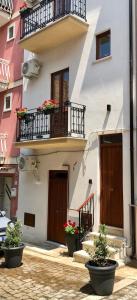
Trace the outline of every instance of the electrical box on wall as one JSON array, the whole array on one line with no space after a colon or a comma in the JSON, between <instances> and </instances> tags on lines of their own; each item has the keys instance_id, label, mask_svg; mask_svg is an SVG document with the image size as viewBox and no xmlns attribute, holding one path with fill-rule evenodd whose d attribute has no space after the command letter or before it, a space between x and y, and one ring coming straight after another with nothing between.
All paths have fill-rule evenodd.
<instances>
[{"instance_id":1,"label":"electrical box on wall","mask_svg":"<svg viewBox=\"0 0 137 300\"><path fill-rule=\"evenodd\" d=\"M12 187L11 190L11 197L16 197L17 193L17 189L14 187Z\"/></svg>"}]
</instances>

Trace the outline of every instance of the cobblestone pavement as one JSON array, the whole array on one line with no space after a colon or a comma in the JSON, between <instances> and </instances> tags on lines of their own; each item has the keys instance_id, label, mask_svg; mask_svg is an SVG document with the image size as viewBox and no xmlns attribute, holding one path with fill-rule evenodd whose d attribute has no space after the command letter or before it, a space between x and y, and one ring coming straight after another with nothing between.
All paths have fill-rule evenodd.
<instances>
[{"instance_id":1,"label":"cobblestone pavement","mask_svg":"<svg viewBox=\"0 0 137 300\"><path fill-rule=\"evenodd\" d=\"M79 299L88 300L92 299L96 300L100 299L117 300L128 300L133 299L137 300L137 269L135 268L127 267L117 271L115 289L113 295L108 297L99 297L94 294L90 284L89 283L89 277L87 269L82 268L77 268L71 265L67 265L60 262L54 261L46 257L42 258L35 255L29 255L25 253L23 257L23 264L18 268L13 269L9 269L5 268L3 263L4 259L2 257L0 260L0 300L14 300L12 299L27 300L58 300L56 299L64 300Z\"/></svg>"},{"instance_id":2,"label":"cobblestone pavement","mask_svg":"<svg viewBox=\"0 0 137 300\"><path fill-rule=\"evenodd\" d=\"M50 261L35 257L24 255L23 264L20 268L10 269L5 268L3 264L1 264L0 271L0 300L8 299L9 300L18 299L22 300L23 299L29 300L34 299L44 300L51 299L57 300L58 299L62 300L67 299L83 299L92 293L91 287L87 284L89 280L89 278L87 270L83 270Z\"/></svg>"},{"instance_id":3,"label":"cobblestone pavement","mask_svg":"<svg viewBox=\"0 0 137 300\"><path fill-rule=\"evenodd\" d=\"M103 300L128 300L132 299L133 300L137 300L137 281L128 286L122 289L121 289L117 292L108 297L103 298Z\"/></svg>"}]
</instances>

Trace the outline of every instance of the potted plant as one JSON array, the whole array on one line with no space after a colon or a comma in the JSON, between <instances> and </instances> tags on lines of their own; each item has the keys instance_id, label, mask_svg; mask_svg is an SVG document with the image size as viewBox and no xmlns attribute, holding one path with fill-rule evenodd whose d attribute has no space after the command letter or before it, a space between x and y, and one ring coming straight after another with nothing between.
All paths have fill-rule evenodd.
<instances>
[{"instance_id":1,"label":"potted plant","mask_svg":"<svg viewBox=\"0 0 137 300\"><path fill-rule=\"evenodd\" d=\"M26 116L27 112L27 108L25 107L23 108L17 108L16 111L17 117L18 119L22 119Z\"/></svg>"},{"instance_id":2,"label":"potted plant","mask_svg":"<svg viewBox=\"0 0 137 300\"><path fill-rule=\"evenodd\" d=\"M56 100L51 100L53 99L49 100L45 100L42 105L37 108L38 113L39 112L43 112L42 111L46 114L48 114L54 111L54 110L57 106L57 104Z\"/></svg>"},{"instance_id":3,"label":"potted plant","mask_svg":"<svg viewBox=\"0 0 137 300\"><path fill-rule=\"evenodd\" d=\"M114 260L109 259L109 256L110 257L107 243L106 232L106 226L104 225L100 225L99 232L99 236L94 240L94 244L93 253L89 253L88 249L87 251L91 256L91 260L85 264L86 268L88 268L90 276L92 287L96 293L97 294L101 296L106 296L112 294L114 284L115 272L116 268L119 264Z\"/></svg>"},{"instance_id":4,"label":"potted plant","mask_svg":"<svg viewBox=\"0 0 137 300\"><path fill-rule=\"evenodd\" d=\"M30 10L30 6L29 8L26 2L24 2L20 7L20 11L19 9L20 14L22 14Z\"/></svg>"},{"instance_id":5,"label":"potted plant","mask_svg":"<svg viewBox=\"0 0 137 300\"><path fill-rule=\"evenodd\" d=\"M10 221L7 226L6 231L6 238L1 247L4 252L5 262L5 266L9 268L12 268L17 267L21 265L22 259L23 250L25 246L21 241L22 239L22 234L21 223L18 221Z\"/></svg>"},{"instance_id":6,"label":"potted plant","mask_svg":"<svg viewBox=\"0 0 137 300\"><path fill-rule=\"evenodd\" d=\"M70 219L68 222L64 224L65 236L66 242L68 249L68 253L70 257L73 257L73 253L76 251L80 250L81 248L81 244L80 239L82 238L83 234L83 229L78 227L77 225L76 227L76 223L71 221Z\"/></svg>"}]
</instances>

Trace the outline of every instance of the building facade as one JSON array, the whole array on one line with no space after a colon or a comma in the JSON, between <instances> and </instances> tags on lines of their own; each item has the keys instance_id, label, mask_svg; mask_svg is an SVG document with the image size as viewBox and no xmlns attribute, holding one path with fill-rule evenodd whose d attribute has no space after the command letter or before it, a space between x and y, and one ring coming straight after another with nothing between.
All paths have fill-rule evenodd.
<instances>
[{"instance_id":1,"label":"building facade","mask_svg":"<svg viewBox=\"0 0 137 300\"><path fill-rule=\"evenodd\" d=\"M7 216L12 217L16 216L17 207L18 191L18 167L16 158L19 154L19 150L14 147L14 144L16 140L16 109L22 105L22 87L21 64L23 60L23 50L19 47L18 42L20 38L20 18L19 9L21 5L21 1L13 0L5 1L1 0L0 3L0 209L7 209Z\"/></svg>"},{"instance_id":2,"label":"building facade","mask_svg":"<svg viewBox=\"0 0 137 300\"><path fill-rule=\"evenodd\" d=\"M24 225L24 238L33 242L43 242L49 240L64 243L63 223L68 219L73 219L78 222L78 209L87 198L94 193L94 203L92 200L92 218L94 219L93 230L97 231L100 223L106 224L111 234L127 237L127 253L131 254L130 210L131 198L130 175L130 120L129 107L130 103L129 66L129 0L101 0L59 1L51 1L47 4L43 1L32 8L28 8L21 14L22 26L20 45L24 50L24 60L23 107L28 107L27 117L18 120L17 148L21 149L20 174L18 215ZM51 111L45 111L40 107L44 101L49 99L56 100L55 108Z\"/></svg>"}]
</instances>

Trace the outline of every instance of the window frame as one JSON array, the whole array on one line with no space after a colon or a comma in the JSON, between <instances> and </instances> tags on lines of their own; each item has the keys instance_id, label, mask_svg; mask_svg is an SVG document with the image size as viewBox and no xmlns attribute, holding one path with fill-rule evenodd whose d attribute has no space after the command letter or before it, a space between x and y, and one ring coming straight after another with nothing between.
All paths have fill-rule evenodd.
<instances>
[{"instance_id":1,"label":"window frame","mask_svg":"<svg viewBox=\"0 0 137 300\"><path fill-rule=\"evenodd\" d=\"M106 30L100 33L96 34L96 59L97 61L103 59L107 58L111 56L111 30L109 29L107 30ZM100 39L106 36L107 35L109 34L110 36L110 51L109 55L103 56L100 57Z\"/></svg>"},{"instance_id":2,"label":"window frame","mask_svg":"<svg viewBox=\"0 0 137 300\"><path fill-rule=\"evenodd\" d=\"M10 24L7 28L7 42L13 40L15 37L15 23ZM12 28L13 26L13 35L10 39L9 35L9 31L11 27Z\"/></svg>"},{"instance_id":3,"label":"window frame","mask_svg":"<svg viewBox=\"0 0 137 300\"><path fill-rule=\"evenodd\" d=\"M8 112L12 110L12 93L9 93L5 95L4 98L4 105L3 112ZM6 108L6 98L9 97L10 97L10 107L8 108Z\"/></svg>"}]
</instances>

